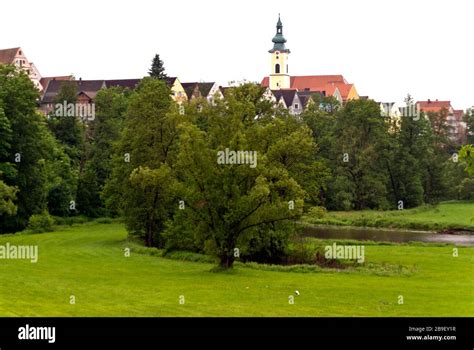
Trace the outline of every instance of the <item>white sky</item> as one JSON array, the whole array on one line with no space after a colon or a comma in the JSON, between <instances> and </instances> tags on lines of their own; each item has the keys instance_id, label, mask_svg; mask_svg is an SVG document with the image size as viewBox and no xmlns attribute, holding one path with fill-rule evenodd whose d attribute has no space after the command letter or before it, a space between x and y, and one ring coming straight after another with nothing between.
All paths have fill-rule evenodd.
<instances>
[{"instance_id":1,"label":"white sky","mask_svg":"<svg viewBox=\"0 0 474 350\"><path fill-rule=\"evenodd\" d=\"M232 80L260 81L270 70L269 51L279 11L281 13L287 45L291 51L289 67L291 75L343 74L348 81L355 84L360 95L367 95L379 101L401 101L409 91L416 100L432 99L451 100L455 109L464 109L474 105L473 83L474 79L473 61L474 2L467 0L300 0L181 0L177 1L129 0L40 0L5 1L0 3L0 48L22 47L30 61L34 62L43 76L74 74L85 79L137 78L146 75L154 54L158 52L164 61L168 76L178 76L181 81L215 81L224 84Z\"/></svg>"}]
</instances>

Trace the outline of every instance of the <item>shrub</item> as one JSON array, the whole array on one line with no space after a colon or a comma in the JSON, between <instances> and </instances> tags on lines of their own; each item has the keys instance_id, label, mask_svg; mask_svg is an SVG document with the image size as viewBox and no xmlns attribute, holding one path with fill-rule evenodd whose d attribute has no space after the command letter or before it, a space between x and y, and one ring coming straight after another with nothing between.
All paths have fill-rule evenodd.
<instances>
[{"instance_id":1,"label":"shrub","mask_svg":"<svg viewBox=\"0 0 474 350\"><path fill-rule=\"evenodd\" d=\"M102 217L104 218L99 218L95 220L96 223L101 224L108 224L112 223L112 219L107 217Z\"/></svg>"},{"instance_id":2,"label":"shrub","mask_svg":"<svg viewBox=\"0 0 474 350\"><path fill-rule=\"evenodd\" d=\"M306 264L310 265L314 264L316 251L309 243L308 245L304 239L299 239L294 242L289 250L287 259L286 263L289 265L302 264Z\"/></svg>"},{"instance_id":3,"label":"shrub","mask_svg":"<svg viewBox=\"0 0 474 350\"><path fill-rule=\"evenodd\" d=\"M83 224L89 221L90 221L90 219L84 216L71 216L65 217L53 216L54 221L56 225L61 226L67 226L65 225L71 226L75 224Z\"/></svg>"},{"instance_id":4,"label":"shrub","mask_svg":"<svg viewBox=\"0 0 474 350\"><path fill-rule=\"evenodd\" d=\"M204 243L195 237L194 231L201 229L199 222L192 226L185 220L181 219L183 214L180 210L175 215L175 221L168 220L165 224L165 228L161 234L160 239L165 242L164 247L166 251L185 251L198 252L203 251Z\"/></svg>"},{"instance_id":5,"label":"shrub","mask_svg":"<svg viewBox=\"0 0 474 350\"><path fill-rule=\"evenodd\" d=\"M170 259L176 260L193 262L206 263L216 263L216 258L211 256L202 254L184 251L173 251L169 252L164 252L163 257Z\"/></svg>"},{"instance_id":6,"label":"shrub","mask_svg":"<svg viewBox=\"0 0 474 350\"><path fill-rule=\"evenodd\" d=\"M458 188L459 188L459 195L460 199L465 200L470 200L474 199L474 179L468 178L466 178L462 180L462 181Z\"/></svg>"},{"instance_id":7,"label":"shrub","mask_svg":"<svg viewBox=\"0 0 474 350\"><path fill-rule=\"evenodd\" d=\"M315 206L310 209L308 213L308 217L312 219L320 219L324 218L327 214L327 211L325 207L317 206Z\"/></svg>"},{"instance_id":8,"label":"shrub","mask_svg":"<svg viewBox=\"0 0 474 350\"><path fill-rule=\"evenodd\" d=\"M290 238L296 229L293 223L277 223L271 228L263 226L251 229L246 232L241 236L236 245L240 250L240 260L244 262L251 262L277 264L281 263L287 258L287 249Z\"/></svg>"},{"instance_id":9,"label":"shrub","mask_svg":"<svg viewBox=\"0 0 474 350\"><path fill-rule=\"evenodd\" d=\"M36 233L46 232L50 232L53 231L53 226L55 222L52 216L46 211L41 214L35 214L33 215L29 218L28 229Z\"/></svg>"},{"instance_id":10,"label":"shrub","mask_svg":"<svg viewBox=\"0 0 474 350\"><path fill-rule=\"evenodd\" d=\"M286 265L292 266L293 265L298 265L317 266L325 268L333 268L344 269L354 264L350 262L344 262L338 259L327 259L325 256L325 245L320 242L319 243L307 238L299 237L293 241L290 247L286 261Z\"/></svg>"}]
</instances>

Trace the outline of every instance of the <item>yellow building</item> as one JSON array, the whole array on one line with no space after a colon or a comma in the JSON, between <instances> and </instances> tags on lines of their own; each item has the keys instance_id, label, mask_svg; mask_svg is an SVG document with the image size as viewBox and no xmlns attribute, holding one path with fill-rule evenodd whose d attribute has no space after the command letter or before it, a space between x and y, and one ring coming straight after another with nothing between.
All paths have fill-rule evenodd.
<instances>
[{"instance_id":1,"label":"yellow building","mask_svg":"<svg viewBox=\"0 0 474 350\"><path fill-rule=\"evenodd\" d=\"M319 75L297 76L290 76L288 61L290 51L285 45L287 41L283 34L283 27L280 15L276 27L277 31L272 40L273 44L273 48L269 52L271 55L271 64L270 75L264 78L261 83L262 86L267 87L275 94L279 90L292 90L296 91L296 95L301 101L290 104L294 107L294 114L299 114L302 110L302 104L304 108L309 104L299 102L308 102L306 95L316 93L323 97L333 97L342 104L350 100L359 99L359 95L354 84L348 83L342 75ZM279 100L281 94L279 92L276 100ZM285 92L286 95L290 96L290 92ZM287 105L291 98L288 97ZM291 96L294 95L292 91Z\"/></svg>"},{"instance_id":2,"label":"yellow building","mask_svg":"<svg viewBox=\"0 0 474 350\"><path fill-rule=\"evenodd\" d=\"M269 86L271 90L289 89L291 84L290 79L288 61L290 50L285 47L286 40L283 34L283 26L281 20L279 16L276 28L277 28L276 34L272 40L274 44L273 48L268 52L271 53L271 73L269 79Z\"/></svg>"},{"instance_id":3,"label":"yellow building","mask_svg":"<svg viewBox=\"0 0 474 350\"><path fill-rule=\"evenodd\" d=\"M188 100L188 98L185 90L183 86L177 77L167 78L167 82L171 89L172 95L173 100L178 103L180 104Z\"/></svg>"}]
</instances>

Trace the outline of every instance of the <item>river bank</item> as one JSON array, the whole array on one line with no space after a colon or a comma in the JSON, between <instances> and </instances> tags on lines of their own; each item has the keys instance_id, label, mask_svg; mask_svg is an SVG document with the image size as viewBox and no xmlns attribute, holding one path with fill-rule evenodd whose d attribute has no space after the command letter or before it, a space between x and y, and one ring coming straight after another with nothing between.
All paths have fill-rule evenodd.
<instances>
[{"instance_id":1,"label":"river bank","mask_svg":"<svg viewBox=\"0 0 474 350\"><path fill-rule=\"evenodd\" d=\"M313 225L305 224L302 229L302 235L305 237L311 237L326 240L351 240L362 241L385 242L399 243L420 242L428 243L451 244L462 246L474 247L474 232L466 234L462 230L463 234L457 234L439 233L435 231L396 229L367 227L347 226L321 225Z\"/></svg>"},{"instance_id":2,"label":"river bank","mask_svg":"<svg viewBox=\"0 0 474 350\"><path fill-rule=\"evenodd\" d=\"M302 224L319 225L370 227L394 229L413 230L434 231L443 234L474 234L474 202L454 201L440 203L437 205L425 205L417 208L411 209L391 211L377 211L373 210L359 211L335 212L328 212L325 216L317 218L308 216L303 216L301 220Z\"/></svg>"}]
</instances>

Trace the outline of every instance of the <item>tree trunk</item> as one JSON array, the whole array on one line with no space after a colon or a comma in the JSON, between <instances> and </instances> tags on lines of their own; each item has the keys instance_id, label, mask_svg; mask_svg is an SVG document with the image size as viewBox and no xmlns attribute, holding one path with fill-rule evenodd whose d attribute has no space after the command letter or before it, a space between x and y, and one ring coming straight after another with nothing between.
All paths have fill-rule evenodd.
<instances>
[{"instance_id":1,"label":"tree trunk","mask_svg":"<svg viewBox=\"0 0 474 350\"><path fill-rule=\"evenodd\" d=\"M154 243L153 236L153 231L152 226L149 222L147 225L146 234L146 246L149 247L153 247Z\"/></svg>"},{"instance_id":2,"label":"tree trunk","mask_svg":"<svg viewBox=\"0 0 474 350\"><path fill-rule=\"evenodd\" d=\"M228 269L233 267L234 257L231 255L224 255L220 257L220 267L224 269Z\"/></svg>"}]
</instances>

